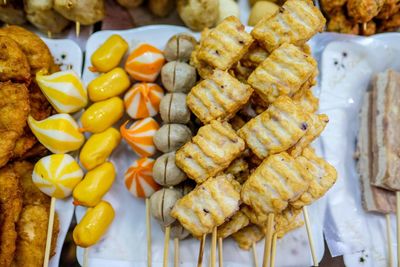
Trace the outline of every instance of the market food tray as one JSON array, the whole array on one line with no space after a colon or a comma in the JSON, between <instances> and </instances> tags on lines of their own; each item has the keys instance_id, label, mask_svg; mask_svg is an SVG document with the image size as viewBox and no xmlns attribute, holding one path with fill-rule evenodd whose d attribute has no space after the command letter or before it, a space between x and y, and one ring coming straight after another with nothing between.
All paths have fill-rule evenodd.
<instances>
[{"instance_id":1,"label":"market food tray","mask_svg":"<svg viewBox=\"0 0 400 267\"><path fill-rule=\"evenodd\" d=\"M126 189L123 183L124 172L137 157L124 141L113 154L110 160L115 164L118 174L113 186L104 198L112 204L116 212L115 219L110 228L99 243L89 249L89 266L147 266L146 259L146 241L145 208L144 201L133 197ZM86 85L98 75L91 72L87 69L91 65L90 57L97 48L112 34L119 34L129 43L131 48L138 42L146 42L162 49L170 37L181 32L191 32L187 28L175 26L159 25L161 26L149 26L123 31L103 31L95 33L89 38L86 48L86 56L83 74L83 79ZM290 233L278 242L276 262L276 266L308 266L312 263L305 226ZM312 230L318 258L322 258L324 251L322 228L325 211L325 197L310 206L309 211L312 222ZM252 265L252 252L240 250L233 240L224 240L224 266L231 267L247 267ZM196 265L199 247L199 241L193 238L189 238L180 242L180 260L183 267ZM153 266L162 266L163 258L164 236L158 223L152 219L152 258ZM257 247L258 259L262 261L264 242L259 242ZM204 264L208 264L210 239L206 242ZM78 207L76 213L78 221L82 218L86 208ZM170 249L169 266L173 266L173 245L171 240ZM78 247L77 252L78 260L82 264L83 249ZM314 47L315 43L310 41L310 46ZM199 34L195 33L195 37L199 38Z\"/></svg>"}]
</instances>

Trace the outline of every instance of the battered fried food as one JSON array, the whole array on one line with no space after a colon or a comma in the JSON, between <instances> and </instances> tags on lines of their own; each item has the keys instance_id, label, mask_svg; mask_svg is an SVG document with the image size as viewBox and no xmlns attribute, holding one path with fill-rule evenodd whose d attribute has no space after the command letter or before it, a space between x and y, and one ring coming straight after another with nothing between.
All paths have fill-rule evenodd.
<instances>
[{"instance_id":1,"label":"battered fried food","mask_svg":"<svg viewBox=\"0 0 400 267\"><path fill-rule=\"evenodd\" d=\"M184 171L187 175L198 183L202 183L208 178L214 176L221 171L228 167L233 160L245 149L245 142L241 139L227 122L222 123L217 121L212 121L211 123L200 128L196 136L176 152L176 165Z\"/></svg>"},{"instance_id":2,"label":"battered fried food","mask_svg":"<svg viewBox=\"0 0 400 267\"><path fill-rule=\"evenodd\" d=\"M36 74L39 70L43 69L48 72L49 72L54 62L53 58L46 44L35 34L21 27L17 26L7 26L0 29L0 36L6 36L14 40L20 47L26 56L29 64L31 68L31 74Z\"/></svg>"},{"instance_id":3,"label":"battered fried food","mask_svg":"<svg viewBox=\"0 0 400 267\"><path fill-rule=\"evenodd\" d=\"M400 0L385 0L385 2L382 8L376 18L386 20L393 16L394 15L399 12L400 8Z\"/></svg>"},{"instance_id":4,"label":"battered fried food","mask_svg":"<svg viewBox=\"0 0 400 267\"><path fill-rule=\"evenodd\" d=\"M249 175L250 171L249 170L249 166L245 159L242 157L235 159L229 166L226 170L225 172L228 174L232 174L235 178L240 184L244 183L247 179Z\"/></svg>"},{"instance_id":5,"label":"battered fried food","mask_svg":"<svg viewBox=\"0 0 400 267\"><path fill-rule=\"evenodd\" d=\"M219 25L208 33L205 38L202 38L198 52L198 59L205 62L215 68L222 70L227 70L233 66L233 64L239 61L247 51L254 39L245 30L245 26L241 24L239 19L233 16L230 16L222 21Z\"/></svg>"},{"instance_id":6,"label":"battered fried food","mask_svg":"<svg viewBox=\"0 0 400 267\"><path fill-rule=\"evenodd\" d=\"M370 21L379 13L383 6L386 0L348 0L347 5L348 15L353 18L356 22L365 23Z\"/></svg>"},{"instance_id":7,"label":"battered fried food","mask_svg":"<svg viewBox=\"0 0 400 267\"><path fill-rule=\"evenodd\" d=\"M339 12L340 12L341 8L346 4L347 0L320 0L320 4L321 4L323 10L330 16L331 16Z\"/></svg>"},{"instance_id":8,"label":"battered fried food","mask_svg":"<svg viewBox=\"0 0 400 267\"><path fill-rule=\"evenodd\" d=\"M12 39L6 36L0 36L0 81L7 81L11 80L16 82L29 83L30 79L30 67L28 63L28 60L24 53L16 42Z\"/></svg>"},{"instance_id":9,"label":"battered fried food","mask_svg":"<svg viewBox=\"0 0 400 267\"><path fill-rule=\"evenodd\" d=\"M400 13L397 13L391 17L387 20L384 21L379 25L378 32L395 31L400 27Z\"/></svg>"},{"instance_id":10,"label":"battered fried food","mask_svg":"<svg viewBox=\"0 0 400 267\"><path fill-rule=\"evenodd\" d=\"M264 235L262 231L258 226L254 225L250 225L240 230L232 235L233 238L241 249L248 250L251 248L254 243L256 243L262 239L263 239Z\"/></svg>"},{"instance_id":11,"label":"battered fried food","mask_svg":"<svg viewBox=\"0 0 400 267\"><path fill-rule=\"evenodd\" d=\"M269 55L269 53L256 42L253 42L246 53L240 61L243 66L254 69L264 61Z\"/></svg>"},{"instance_id":12,"label":"battered fried food","mask_svg":"<svg viewBox=\"0 0 400 267\"><path fill-rule=\"evenodd\" d=\"M207 79L197 84L190 92L187 97L187 105L196 116L205 124L206 124L213 120L217 120L226 121L233 117L239 109L243 107L248 101L253 91L249 85L241 83L226 72L219 70L215 70L213 74Z\"/></svg>"},{"instance_id":13,"label":"battered fried food","mask_svg":"<svg viewBox=\"0 0 400 267\"><path fill-rule=\"evenodd\" d=\"M359 24L355 23L354 21L350 20L346 17L344 13L340 12L339 12L331 16L331 17L327 25L327 31L343 33L348 34L353 34L358 35L360 31L360 29Z\"/></svg>"},{"instance_id":14,"label":"battered fried food","mask_svg":"<svg viewBox=\"0 0 400 267\"><path fill-rule=\"evenodd\" d=\"M261 20L254 28L250 34L268 51L271 52L283 44L286 43L294 44L300 46L304 44L314 35L318 32L322 31L326 21L320 10L314 6L313 2L308 0L288 0L282 7L283 12L278 13L272 17L268 17Z\"/></svg>"},{"instance_id":15,"label":"battered fried food","mask_svg":"<svg viewBox=\"0 0 400 267\"><path fill-rule=\"evenodd\" d=\"M310 115L302 110L301 106L296 105L288 96L281 96L274 103L270 105L268 109L250 121L238 131L238 135L243 138L248 146L260 159L264 159L269 155L279 153L285 151L297 143L306 133L309 127Z\"/></svg>"},{"instance_id":16,"label":"battered fried food","mask_svg":"<svg viewBox=\"0 0 400 267\"><path fill-rule=\"evenodd\" d=\"M7 0L5 6L4 3L0 4L0 21L1 21L7 24L14 24L21 25L25 23L26 22L25 15L23 9L23 1L21 0Z\"/></svg>"},{"instance_id":17,"label":"battered fried food","mask_svg":"<svg viewBox=\"0 0 400 267\"><path fill-rule=\"evenodd\" d=\"M314 95L310 89L304 89L306 90L301 90L293 96L293 101L298 105L302 107L305 112L314 113L318 110L319 106L319 99L316 97Z\"/></svg>"},{"instance_id":18,"label":"battered fried food","mask_svg":"<svg viewBox=\"0 0 400 267\"><path fill-rule=\"evenodd\" d=\"M317 67L317 63L312 56L304 52L299 48L290 44L284 44L272 52L268 58L262 62L248 78L248 82L262 99L268 103L274 102L276 98L282 95L287 95L291 96L297 92L301 87L316 71Z\"/></svg>"},{"instance_id":19,"label":"battered fried food","mask_svg":"<svg viewBox=\"0 0 400 267\"><path fill-rule=\"evenodd\" d=\"M22 189L18 178L11 165L8 165L0 169L0 204L2 212L2 223L0 226L0 266L5 267L10 267L14 256L16 245L15 243L17 238L16 226L22 207Z\"/></svg>"},{"instance_id":20,"label":"battered fried food","mask_svg":"<svg viewBox=\"0 0 400 267\"><path fill-rule=\"evenodd\" d=\"M299 216L301 214L301 210L299 209L295 209L291 207L289 207L281 213L280 214L276 214L275 219L275 233L277 234L277 238L281 238L289 232L297 228L301 227L304 223Z\"/></svg>"},{"instance_id":21,"label":"battered fried food","mask_svg":"<svg viewBox=\"0 0 400 267\"><path fill-rule=\"evenodd\" d=\"M182 225L196 237L200 237L204 234L211 233L213 228L224 223L225 220L230 217L239 209L240 197L240 185L235 181L231 175L223 175L210 179L198 186L192 191L176 202L175 206L171 212L171 216L179 220Z\"/></svg>"},{"instance_id":22,"label":"battered fried food","mask_svg":"<svg viewBox=\"0 0 400 267\"><path fill-rule=\"evenodd\" d=\"M218 238L226 238L235 233L241 229L245 227L250 223L249 219L244 213L239 210L238 212L237 212L223 224L218 227L217 235L218 233Z\"/></svg>"},{"instance_id":23,"label":"battered fried food","mask_svg":"<svg viewBox=\"0 0 400 267\"><path fill-rule=\"evenodd\" d=\"M13 155L13 151L15 146L15 143L19 136L16 132L12 131L4 130L0 130L0 167L6 165L9 160Z\"/></svg>"}]
</instances>

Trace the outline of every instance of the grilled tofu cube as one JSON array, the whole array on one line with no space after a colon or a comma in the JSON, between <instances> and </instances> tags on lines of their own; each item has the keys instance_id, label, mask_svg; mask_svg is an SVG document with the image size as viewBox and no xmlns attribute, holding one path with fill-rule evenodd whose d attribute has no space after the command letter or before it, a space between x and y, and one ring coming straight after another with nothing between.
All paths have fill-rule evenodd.
<instances>
[{"instance_id":1,"label":"grilled tofu cube","mask_svg":"<svg viewBox=\"0 0 400 267\"><path fill-rule=\"evenodd\" d=\"M212 121L211 123L200 128L196 136L176 152L176 165L184 171L189 177L198 183L202 183L208 178L214 176L221 171L228 167L233 160L240 155L245 148L245 143L236 133L232 128L229 123L225 122Z\"/></svg>"},{"instance_id":2,"label":"grilled tofu cube","mask_svg":"<svg viewBox=\"0 0 400 267\"><path fill-rule=\"evenodd\" d=\"M326 22L325 18L319 9L309 0L288 0L282 7L283 12L278 13L271 17L263 19L255 26L251 33L252 35L267 51L271 52L280 46L281 44L286 43L294 44L299 46L304 44L314 35L318 32L322 31Z\"/></svg>"},{"instance_id":3,"label":"grilled tofu cube","mask_svg":"<svg viewBox=\"0 0 400 267\"><path fill-rule=\"evenodd\" d=\"M231 175L223 175L211 178L202 184L197 186L195 189L176 202L174 207L171 212L171 216L177 219L182 225L184 227L196 237L200 237L205 234L211 233L213 228L222 224L238 210L239 210L240 198L240 185L235 181Z\"/></svg>"},{"instance_id":4,"label":"grilled tofu cube","mask_svg":"<svg viewBox=\"0 0 400 267\"><path fill-rule=\"evenodd\" d=\"M210 31L201 42L198 54L198 59L205 62L215 68L222 70L227 70L231 68L233 64L239 61L247 51L253 41L253 39L251 35L245 31L245 26L240 23L239 19L233 16L230 16L222 21L218 26Z\"/></svg>"},{"instance_id":5,"label":"grilled tofu cube","mask_svg":"<svg viewBox=\"0 0 400 267\"><path fill-rule=\"evenodd\" d=\"M219 70L215 70L209 79L204 80L196 85L187 96L187 105L198 118L205 124L206 124L213 120L217 120L226 121L233 117L239 109L243 107L248 101L253 91L249 85L240 82L226 72Z\"/></svg>"},{"instance_id":6,"label":"grilled tofu cube","mask_svg":"<svg viewBox=\"0 0 400 267\"><path fill-rule=\"evenodd\" d=\"M304 223L301 219L299 215L300 215L301 211L300 209L295 209L291 207L290 207L286 209L281 213L275 215L275 233L277 234L277 238L281 238L289 232L297 228L301 227Z\"/></svg>"},{"instance_id":7,"label":"grilled tofu cube","mask_svg":"<svg viewBox=\"0 0 400 267\"><path fill-rule=\"evenodd\" d=\"M229 219L223 224L218 227L217 235L218 233L218 238L226 238L235 233L241 229L245 227L250 223L249 219L244 213L239 210L238 212L237 212Z\"/></svg>"},{"instance_id":8,"label":"grilled tofu cube","mask_svg":"<svg viewBox=\"0 0 400 267\"><path fill-rule=\"evenodd\" d=\"M315 97L310 89L306 89L308 90L301 90L296 93L292 98L294 102L302 107L304 111L311 113L315 113L318 109L319 107L319 99Z\"/></svg>"},{"instance_id":9,"label":"grilled tofu cube","mask_svg":"<svg viewBox=\"0 0 400 267\"><path fill-rule=\"evenodd\" d=\"M274 102L279 96L284 95L293 96L310 77L316 72L317 66L317 62L312 57L312 56L305 53L299 48L290 44L284 44L272 52L269 57L258 66L248 78L248 82L262 99L268 103Z\"/></svg>"},{"instance_id":10,"label":"grilled tofu cube","mask_svg":"<svg viewBox=\"0 0 400 267\"><path fill-rule=\"evenodd\" d=\"M258 226L254 225L250 225L240 230L232 235L233 238L241 249L248 250L252 247L253 244L263 239L264 235L262 231Z\"/></svg>"}]
</instances>

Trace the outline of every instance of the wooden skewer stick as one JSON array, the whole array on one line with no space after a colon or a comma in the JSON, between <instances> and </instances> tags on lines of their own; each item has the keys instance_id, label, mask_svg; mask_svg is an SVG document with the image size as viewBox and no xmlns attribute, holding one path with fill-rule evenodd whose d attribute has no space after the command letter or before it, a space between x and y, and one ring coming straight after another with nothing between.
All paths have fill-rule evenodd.
<instances>
[{"instance_id":1,"label":"wooden skewer stick","mask_svg":"<svg viewBox=\"0 0 400 267\"><path fill-rule=\"evenodd\" d=\"M150 267L152 266L152 249L151 230L151 226L150 207L149 198L146 198L145 200L146 212L146 228L147 246L147 266Z\"/></svg>"},{"instance_id":2,"label":"wooden skewer stick","mask_svg":"<svg viewBox=\"0 0 400 267\"><path fill-rule=\"evenodd\" d=\"M217 227L214 227L212 233L211 245L211 249L210 266L212 267L216 267L216 258L217 234Z\"/></svg>"},{"instance_id":3,"label":"wooden skewer stick","mask_svg":"<svg viewBox=\"0 0 400 267\"><path fill-rule=\"evenodd\" d=\"M204 234L201 239L200 245L198 258L198 262L197 267L201 267L202 265L204 250L206 238L206 234Z\"/></svg>"},{"instance_id":4,"label":"wooden skewer stick","mask_svg":"<svg viewBox=\"0 0 400 267\"><path fill-rule=\"evenodd\" d=\"M365 21L362 25L363 34L367 29L367 24Z\"/></svg>"},{"instance_id":5,"label":"wooden skewer stick","mask_svg":"<svg viewBox=\"0 0 400 267\"><path fill-rule=\"evenodd\" d=\"M273 213L269 213L271 214L268 214L266 234L265 241L264 254L263 263L262 267L266 267L269 265L270 261L271 250L272 242L272 238L274 230L274 220L275 216Z\"/></svg>"},{"instance_id":6,"label":"wooden skewer stick","mask_svg":"<svg viewBox=\"0 0 400 267\"><path fill-rule=\"evenodd\" d=\"M400 267L400 191L397 191L396 194L396 218L397 236L397 266Z\"/></svg>"},{"instance_id":7,"label":"wooden skewer stick","mask_svg":"<svg viewBox=\"0 0 400 267\"><path fill-rule=\"evenodd\" d=\"M178 238L174 238L174 267L178 267L179 265L179 240Z\"/></svg>"},{"instance_id":8,"label":"wooden skewer stick","mask_svg":"<svg viewBox=\"0 0 400 267\"><path fill-rule=\"evenodd\" d=\"M219 237L221 238L218 238L218 253L219 267L223 267L223 238Z\"/></svg>"},{"instance_id":9,"label":"wooden skewer stick","mask_svg":"<svg viewBox=\"0 0 400 267\"><path fill-rule=\"evenodd\" d=\"M50 38L51 40L52 36L52 35L51 31L47 31L47 35L49 39Z\"/></svg>"},{"instance_id":10,"label":"wooden skewer stick","mask_svg":"<svg viewBox=\"0 0 400 267\"><path fill-rule=\"evenodd\" d=\"M277 242L277 234L275 233L273 234L272 245L271 258L270 263L270 267L274 267L275 265L276 248Z\"/></svg>"},{"instance_id":11,"label":"wooden skewer stick","mask_svg":"<svg viewBox=\"0 0 400 267\"><path fill-rule=\"evenodd\" d=\"M168 261L169 249L170 233L171 227L169 226L167 226L165 230L164 247L164 253L163 262L163 266L166 267L168 266Z\"/></svg>"},{"instance_id":12,"label":"wooden skewer stick","mask_svg":"<svg viewBox=\"0 0 400 267\"><path fill-rule=\"evenodd\" d=\"M315 249L312 233L312 231L309 219L307 207L305 205L303 208L303 214L304 220L306 227L309 243L310 248L312 256L313 264L313 266L319 266L319 264Z\"/></svg>"},{"instance_id":13,"label":"wooden skewer stick","mask_svg":"<svg viewBox=\"0 0 400 267\"><path fill-rule=\"evenodd\" d=\"M50 210L49 217L48 226L46 243L44 259L43 267L48 267L50 256L51 247L53 228L54 224L55 208L55 204L56 198L52 197L51 200Z\"/></svg>"},{"instance_id":14,"label":"wooden skewer stick","mask_svg":"<svg viewBox=\"0 0 400 267\"><path fill-rule=\"evenodd\" d=\"M80 33L80 22L76 21L76 37L79 37Z\"/></svg>"},{"instance_id":15,"label":"wooden skewer stick","mask_svg":"<svg viewBox=\"0 0 400 267\"><path fill-rule=\"evenodd\" d=\"M388 265L389 267L393 267L393 257L392 246L391 229L391 220L390 215L389 213L385 215L386 221L387 240L388 252L388 260L389 264Z\"/></svg>"},{"instance_id":16,"label":"wooden skewer stick","mask_svg":"<svg viewBox=\"0 0 400 267\"><path fill-rule=\"evenodd\" d=\"M89 259L88 254L89 248L84 248L83 263L83 267L88 267L88 257Z\"/></svg>"},{"instance_id":17,"label":"wooden skewer stick","mask_svg":"<svg viewBox=\"0 0 400 267\"><path fill-rule=\"evenodd\" d=\"M259 266L258 262L258 258L256 248L256 244L255 241L252 245L252 249L253 255L254 266L257 267Z\"/></svg>"}]
</instances>

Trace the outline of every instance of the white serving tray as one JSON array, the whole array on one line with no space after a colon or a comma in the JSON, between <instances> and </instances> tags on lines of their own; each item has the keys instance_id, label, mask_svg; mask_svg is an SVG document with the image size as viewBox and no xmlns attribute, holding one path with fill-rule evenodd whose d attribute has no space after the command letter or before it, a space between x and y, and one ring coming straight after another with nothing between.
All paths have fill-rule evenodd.
<instances>
[{"instance_id":1,"label":"white serving tray","mask_svg":"<svg viewBox=\"0 0 400 267\"><path fill-rule=\"evenodd\" d=\"M82 51L78 45L74 42L70 40L64 39L54 39L42 38L48 47L55 60L56 64L59 64L62 70L66 70L70 66L72 70L73 70L80 75L82 70L83 62ZM74 212L74 207L71 197L63 200L56 200L56 206L55 208L59 218L60 225L60 229L57 241L56 253L51 259L48 266L54 267L58 267L62 248L64 243L65 238L69 228Z\"/></svg>"},{"instance_id":2,"label":"white serving tray","mask_svg":"<svg viewBox=\"0 0 400 267\"><path fill-rule=\"evenodd\" d=\"M89 249L89 266L118 266L122 267L129 266L142 267L146 266L146 242L145 209L143 200L134 198L126 189L123 183L123 176L126 169L137 157L123 141L113 154L111 160L115 165L118 172L117 178L111 190L106 195L104 199L111 202L116 211L116 217L110 229L98 244ZM89 38L86 48L86 56L83 74L83 80L87 84L98 75L87 70L90 65L90 57L97 48L112 34L120 34L131 46L138 41L147 42L163 50L167 41L172 35L182 32L191 32L184 27L159 25L143 27L124 31L103 31L95 33ZM276 266L310 266L312 262L305 227L302 227L286 236L278 242L276 261ZM325 197L309 207L311 223L318 259L321 260L324 252L324 244L322 230L326 206ZM240 250L231 239L224 241L224 259L226 267L247 267L253 265L251 252ZM191 238L180 242L181 267L196 266L199 247L199 241ZM156 221L152 219L152 240L153 266L162 266L163 258L164 235ZM259 262L262 262L263 250L263 242L260 242L257 247ZM82 218L86 208L78 207L76 213L78 221ZM173 245L171 240L170 249L169 266L173 266ZM208 264L209 250L209 239L205 251L204 264ZM83 249L77 248L78 261L82 263ZM309 43L316 51L315 42ZM198 38L200 34L193 34Z\"/></svg>"}]
</instances>

